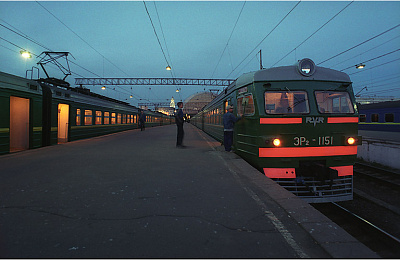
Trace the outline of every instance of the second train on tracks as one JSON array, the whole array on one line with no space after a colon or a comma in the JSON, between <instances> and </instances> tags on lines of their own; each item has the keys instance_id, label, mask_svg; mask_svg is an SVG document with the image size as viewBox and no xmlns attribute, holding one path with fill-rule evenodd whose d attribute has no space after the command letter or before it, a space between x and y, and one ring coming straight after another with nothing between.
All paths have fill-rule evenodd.
<instances>
[{"instance_id":1,"label":"second train on tracks","mask_svg":"<svg viewBox=\"0 0 400 260\"><path fill-rule=\"evenodd\" d=\"M77 87L70 87L67 82L53 78L31 80L0 72L0 155L9 153L87 138L138 128L139 115L140 109L125 102L117 100L93 93L88 89ZM173 118L158 112L143 110L146 117L146 126L150 127L174 123Z\"/></svg>"},{"instance_id":2,"label":"second train on tracks","mask_svg":"<svg viewBox=\"0 0 400 260\"><path fill-rule=\"evenodd\" d=\"M260 70L242 75L219 95L199 113L190 119L193 124L218 140L223 141L223 130L222 117L228 105L233 105L235 115L243 117L235 124L234 135L234 151L243 158L267 176L296 195L311 203L351 200L353 196L353 167L357 154L357 145L361 143L361 139L358 135L358 113L350 77L345 73L322 67L317 67L311 59L304 59L292 66L286 66Z\"/></svg>"}]
</instances>

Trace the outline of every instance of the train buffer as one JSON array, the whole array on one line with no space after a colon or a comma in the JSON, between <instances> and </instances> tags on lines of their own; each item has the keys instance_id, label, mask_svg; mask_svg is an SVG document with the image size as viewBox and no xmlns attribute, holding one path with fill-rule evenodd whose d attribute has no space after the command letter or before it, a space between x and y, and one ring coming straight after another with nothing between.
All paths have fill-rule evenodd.
<instances>
[{"instance_id":1,"label":"train buffer","mask_svg":"<svg viewBox=\"0 0 400 260\"><path fill-rule=\"evenodd\" d=\"M175 148L176 125L149 128L144 131L134 130L1 156L0 161L0 257L5 258L331 258L379 258L376 254L306 203L285 190L253 168L235 154L224 152L220 144L190 124L185 124L184 150Z\"/></svg>"}]
</instances>

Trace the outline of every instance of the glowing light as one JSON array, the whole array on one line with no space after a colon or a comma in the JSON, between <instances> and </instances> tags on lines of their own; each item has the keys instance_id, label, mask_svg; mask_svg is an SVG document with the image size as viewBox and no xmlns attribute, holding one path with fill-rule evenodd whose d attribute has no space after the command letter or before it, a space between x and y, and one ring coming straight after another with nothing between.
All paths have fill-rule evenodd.
<instances>
[{"instance_id":1,"label":"glowing light","mask_svg":"<svg viewBox=\"0 0 400 260\"><path fill-rule=\"evenodd\" d=\"M32 57L31 53L27 51L22 51L21 49L20 54L23 56L21 57L28 59L26 58L31 58Z\"/></svg>"},{"instance_id":2,"label":"glowing light","mask_svg":"<svg viewBox=\"0 0 400 260\"><path fill-rule=\"evenodd\" d=\"M356 67L357 69L361 69L365 67L365 64L359 63L361 64L357 64Z\"/></svg>"},{"instance_id":3,"label":"glowing light","mask_svg":"<svg viewBox=\"0 0 400 260\"><path fill-rule=\"evenodd\" d=\"M170 68L169 64L166 68L166 70L171 70L171 66Z\"/></svg>"},{"instance_id":4,"label":"glowing light","mask_svg":"<svg viewBox=\"0 0 400 260\"><path fill-rule=\"evenodd\" d=\"M133 95L130 95L130 98L133 98Z\"/></svg>"},{"instance_id":5,"label":"glowing light","mask_svg":"<svg viewBox=\"0 0 400 260\"><path fill-rule=\"evenodd\" d=\"M355 144L356 140L353 138L351 137L347 139L347 143L350 145L351 145Z\"/></svg>"},{"instance_id":6,"label":"glowing light","mask_svg":"<svg viewBox=\"0 0 400 260\"><path fill-rule=\"evenodd\" d=\"M104 86L102 86L101 89L104 90L107 88Z\"/></svg>"},{"instance_id":7,"label":"glowing light","mask_svg":"<svg viewBox=\"0 0 400 260\"><path fill-rule=\"evenodd\" d=\"M277 138L273 140L273 145L277 147L281 145L281 143L280 139Z\"/></svg>"}]
</instances>

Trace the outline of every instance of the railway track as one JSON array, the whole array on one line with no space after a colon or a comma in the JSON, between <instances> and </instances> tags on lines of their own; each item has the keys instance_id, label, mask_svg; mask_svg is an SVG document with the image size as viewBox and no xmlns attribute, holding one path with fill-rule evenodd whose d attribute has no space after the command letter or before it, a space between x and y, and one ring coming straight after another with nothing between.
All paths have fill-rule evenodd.
<instances>
[{"instance_id":1,"label":"railway track","mask_svg":"<svg viewBox=\"0 0 400 260\"><path fill-rule=\"evenodd\" d=\"M400 203L399 199L400 195L399 174L388 170L364 164L356 164L354 171L354 197L352 201L347 201L335 203L311 204L317 209L360 241L384 258L400 258Z\"/></svg>"}]
</instances>

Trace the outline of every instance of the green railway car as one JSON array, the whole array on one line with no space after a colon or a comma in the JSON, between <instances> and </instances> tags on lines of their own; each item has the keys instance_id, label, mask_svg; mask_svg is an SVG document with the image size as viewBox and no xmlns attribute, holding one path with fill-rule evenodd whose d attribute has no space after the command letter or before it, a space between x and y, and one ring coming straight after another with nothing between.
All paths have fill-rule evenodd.
<instances>
[{"instance_id":1,"label":"green railway car","mask_svg":"<svg viewBox=\"0 0 400 260\"><path fill-rule=\"evenodd\" d=\"M3 154L82 139L138 128L139 109L127 103L93 93L86 89L69 87L69 83L53 78L47 79L31 80L0 72L0 155ZM154 111L144 110L147 119L146 127L159 126L172 123L172 117Z\"/></svg>"},{"instance_id":2,"label":"green railway car","mask_svg":"<svg viewBox=\"0 0 400 260\"><path fill-rule=\"evenodd\" d=\"M286 66L260 70L242 75L199 113L191 119L192 123L222 142L223 138L223 130L222 117L228 105L234 105L234 113L243 118L235 124L234 135L234 151L243 158L267 176L298 196L311 203L351 200L353 195L353 166L355 162L357 153L357 145L361 144L361 139L358 135L358 113L350 78L345 73L322 67L317 67L311 59L304 59L292 66Z\"/></svg>"}]
</instances>

